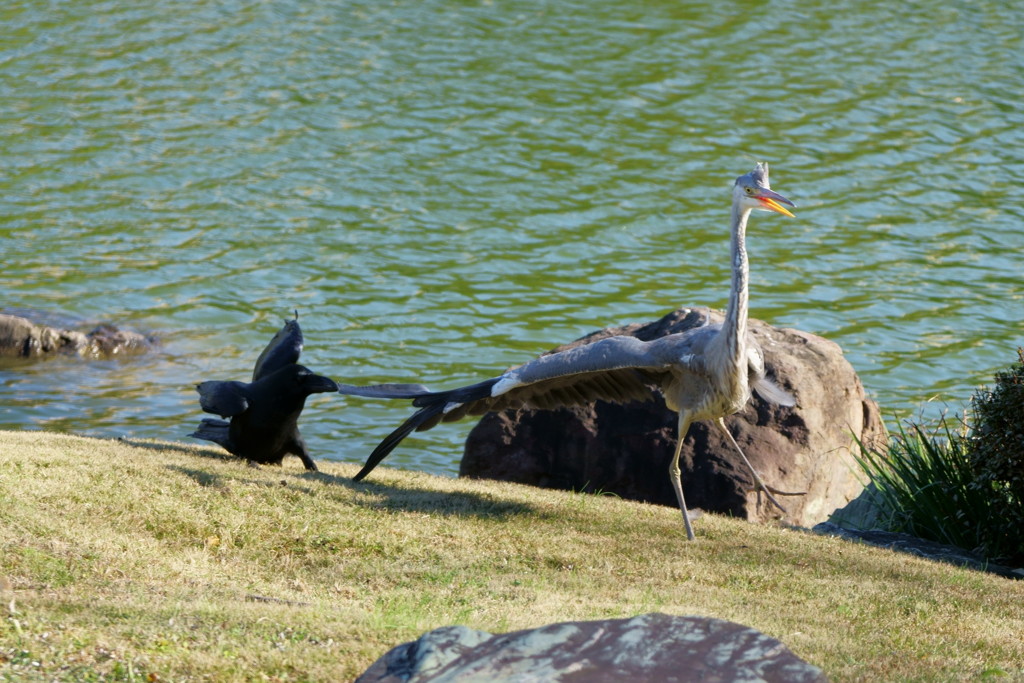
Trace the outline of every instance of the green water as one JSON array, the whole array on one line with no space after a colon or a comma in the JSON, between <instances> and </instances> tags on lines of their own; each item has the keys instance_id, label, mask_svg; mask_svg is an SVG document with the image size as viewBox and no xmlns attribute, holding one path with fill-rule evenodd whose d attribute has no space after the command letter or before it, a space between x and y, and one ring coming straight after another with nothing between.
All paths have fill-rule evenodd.
<instances>
[{"instance_id":1,"label":"green water","mask_svg":"<svg viewBox=\"0 0 1024 683\"><path fill-rule=\"evenodd\" d=\"M864 3L844 9L827 2L714 3L574 1L212 2L113 2L9 3L0 9L0 308L50 320L107 321L159 336L161 349L143 358L89 363L66 359L0 368L0 428L63 430L95 435L181 439L201 418L192 384L203 379L245 379L260 349L295 308L308 338L303 363L342 382L421 381L441 387L476 381L598 327L656 318L680 304L724 307L728 294L728 199L732 180L762 159L771 163L773 187L798 203L797 218L757 214L749 232L753 316L837 341L889 417L960 409L974 389L1013 360L1022 336L1023 166L1024 16L1012 2ZM380 438L409 413L405 406L321 394L304 412L304 433L315 456L360 463ZM455 473L469 421L412 437L388 462L440 473Z\"/></svg>"}]
</instances>

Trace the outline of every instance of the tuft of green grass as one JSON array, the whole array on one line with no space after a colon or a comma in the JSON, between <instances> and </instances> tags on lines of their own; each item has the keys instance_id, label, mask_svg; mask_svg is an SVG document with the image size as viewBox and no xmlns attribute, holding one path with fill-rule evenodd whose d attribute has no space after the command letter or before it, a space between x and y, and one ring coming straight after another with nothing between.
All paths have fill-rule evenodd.
<instances>
[{"instance_id":1,"label":"tuft of green grass","mask_svg":"<svg viewBox=\"0 0 1024 683\"><path fill-rule=\"evenodd\" d=\"M991 523L998 511L992 509L994 499L976 486L965 441L960 435L950 430L944 419L935 433L927 434L920 425L912 425L909 433L901 424L898 433L893 435L887 447L882 449L870 448L861 443L855 459L877 489L882 526L888 530L908 533L923 538L972 550L978 549L984 528Z\"/></svg>"},{"instance_id":2,"label":"tuft of green grass","mask_svg":"<svg viewBox=\"0 0 1024 683\"><path fill-rule=\"evenodd\" d=\"M980 554L994 562L1013 562L1020 557L1020 532L1007 527L1013 516L1008 517L1009 502L1002 484L980 478L973 463L973 442L969 430L955 431L949 427L951 418L943 418L930 434L920 425L912 425L909 431L901 425L884 449L871 448L859 443L858 464L874 486L879 526L890 531L903 532L921 538L955 546Z\"/></svg>"},{"instance_id":3,"label":"tuft of green grass","mask_svg":"<svg viewBox=\"0 0 1024 683\"><path fill-rule=\"evenodd\" d=\"M378 467L371 481L351 482L358 466L321 461L319 473L306 473L297 462L255 469L210 447L156 442L127 443L36 432L0 432L0 680L219 680L352 680L390 648L440 626L459 623L497 633L569 620L629 617L652 611L716 617L746 624L777 638L835 680L947 680L1000 675L1024 678L1024 583L776 525L758 525L706 513L697 523L697 542L687 543L677 509L497 482L450 479Z\"/></svg>"}]
</instances>

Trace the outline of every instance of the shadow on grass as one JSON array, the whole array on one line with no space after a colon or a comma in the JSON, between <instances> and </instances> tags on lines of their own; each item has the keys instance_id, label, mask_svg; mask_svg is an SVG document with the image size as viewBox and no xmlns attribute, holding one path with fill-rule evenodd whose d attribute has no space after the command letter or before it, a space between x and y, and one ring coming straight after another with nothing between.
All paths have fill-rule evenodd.
<instances>
[{"instance_id":1,"label":"shadow on grass","mask_svg":"<svg viewBox=\"0 0 1024 683\"><path fill-rule=\"evenodd\" d=\"M501 520L523 515L542 516L547 515L529 504L501 499L487 493L449 492L421 488L393 486L374 482L353 482L351 478L316 471L282 471L280 480L276 483L267 480L217 474L205 470L174 465L166 465L168 470L187 476L203 487L226 487L232 483L262 487L286 487L313 495L317 493L311 488L302 486L303 481L314 481L347 489L359 495L346 502L370 509L389 511L464 516ZM242 464L246 461L228 455L223 459L233 459ZM266 471L270 466L246 466ZM179 449L192 455L191 450Z\"/></svg>"},{"instance_id":2,"label":"shadow on grass","mask_svg":"<svg viewBox=\"0 0 1024 683\"><path fill-rule=\"evenodd\" d=\"M160 443L131 439L123 437L118 439L119 442L136 448L166 453L174 453L183 455L204 457L217 460L242 460L236 456L208 445L208 442L192 444Z\"/></svg>"},{"instance_id":3,"label":"shadow on grass","mask_svg":"<svg viewBox=\"0 0 1024 683\"><path fill-rule=\"evenodd\" d=\"M301 481L313 481L345 488L360 495L353 498L352 503L366 508L400 512L409 512L502 519L525 515L545 517L550 514L526 503L504 500L487 493L448 492L405 486L396 486L374 482L354 482L351 478L318 471L297 471L280 469L280 485L301 489L312 495L314 489L301 487ZM275 465L250 465L242 458L203 444L158 443L121 438L122 443L138 448L157 452L201 457L224 462L233 461L244 467L254 467L266 471ZM226 487L232 482L264 487L275 485L265 480L235 476L228 477L199 469L167 464L169 470L185 475L203 487Z\"/></svg>"},{"instance_id":4,"label":"shadow on grass","mask_svg":"<svg viewBox=\"0 0 1024 683\"><path fill-rule=\"evenodd\" d=\"M203 487L221 488L226 486L226 478L216 474L205 471L170 465L166 469L184 475L193 480L198 484Z\"/></svg>"},{"instance_id":5,"label":"shadow on grass","mask_svg":"<svg viewBox=\"0 0 1024 683\"><path fill-rule=\"evenodd\" d=\"M537 507L521 502L498 498L488 493L447 492L418 488L397 487L376 483L353 482L344 477L344 485L367 496L358 503L369 508L400 512L413 512L459 516L470 516L503 520L519 516L546 516Z\"/></svg>"}]
</instances>

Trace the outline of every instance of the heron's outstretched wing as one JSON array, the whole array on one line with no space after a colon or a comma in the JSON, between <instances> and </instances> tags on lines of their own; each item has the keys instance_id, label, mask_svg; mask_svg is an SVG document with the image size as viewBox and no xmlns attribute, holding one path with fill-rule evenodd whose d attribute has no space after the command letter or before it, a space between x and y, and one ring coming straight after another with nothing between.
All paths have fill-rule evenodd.
<instances>
[{"instance_id":1,"label":"heron's outstretched wing","mask_svg":"<svg viewBox=\"0 0 1024 683\"><path fill-rule=\"evenodd\" d=\"M454 421L469 414L478 415L493 411L523 407L546 409L585 404L597 400L624 402L649 399L675 367L686 366L695 356L692 351L696 330L645 342L629 336L610 337L589 344L542 356L497 377L473 385L445 391L431 392L421 385L378 385L370 387L340 386L341 393L375 397L411 399L418 410L379 444L354 480L361 480L407 436L413 431L430 429L441 421Z\"/></svg>"},{"instance_id":2,"label":"heron's outstretched wing","mask_svg":"<svg viewBox=\"0 0 1024 683\"><path fill-rule=\"evenodd\" d=\"M203 411L225 417L235 416L247 410L249 406L247 395L248 384L235 381L206 381L197 385L197 390L200 395L200 404Z\"/></svg>"},{"instance_id":3,"label":"heron's outstretched wing","mask_svg":"<svg viewBox=\"0 0 1024 683\"><path fill-rule=\"evenodd\" d=\"M411 399L432 394L428 388L421 384L385 384L362 386L339 384L339 392L343 394L374 398L406 398Z\"/></svg>"},{"instance_id":4,"label":"heron's outstretched wing","mask_svg":"<svg viewBox=\"0 0 1024 683\"><path fill-rule=\"evenodd\" d=\"M303 345L303 336L297 320L292 320L286 322L261 353L255 364L252 381L254 382L286 366L296 364L299 360Z\"/></svg>"},{"instance_id":5,"label":"heron's outstretched wing","mask_svg":"<svg viewBox=\"0 0 1024 683\"><path fill-rule=\"evenodd\" d=\"M542 356L503 374L491 388L491 399L482 411L478 405L467 406L465 413L471 414L517 407L548 409L589 403L597 399L621 403L633 400L647 400L666 374L670 373L673 366L685 365L691 359L692 333L665 336L649 343L630 336L616 336ZM450 416L456 410L450 407L446 412Z\"/></svg>"}]
</instances>

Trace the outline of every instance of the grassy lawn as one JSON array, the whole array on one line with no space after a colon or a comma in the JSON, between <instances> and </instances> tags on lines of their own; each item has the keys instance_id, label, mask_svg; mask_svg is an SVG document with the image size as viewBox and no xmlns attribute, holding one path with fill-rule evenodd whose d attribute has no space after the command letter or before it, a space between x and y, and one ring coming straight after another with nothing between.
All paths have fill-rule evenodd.
<instances>
[{"instance_id":1,"label":"grassy lawn","mask_svg":"<svg viewBox=\"0 0 1024 683\"><path fill-rule=\"evenodd\" d=\"M836 681L1024 680L1024 583L776 526L759 526L708 514L696 523L697 543L686 543L678 510L599 496L550 491L497 482L456 480L379 468L366 483L350 482L358 466L320 462L321 473L306 473L294 457L282 467L253 468L212 448L172 443L107 441L36 432L0 432L0 680L319 680L350 681L386 650L433 628L455 622L497 633L560 621L632 616L648 612L712 616L749 625L777 638Z\"/></svg>"}]
</instances>

